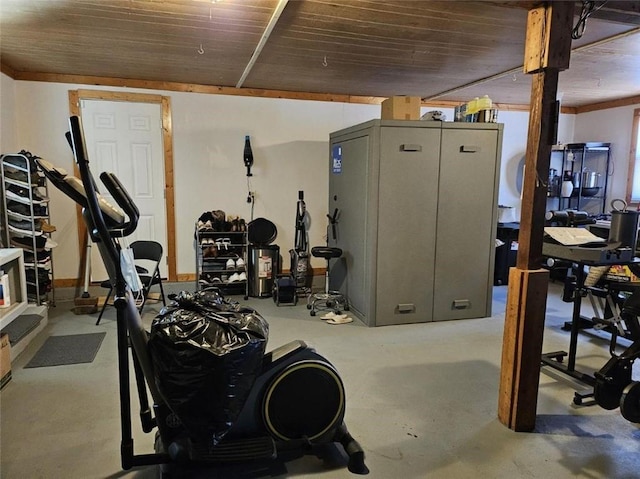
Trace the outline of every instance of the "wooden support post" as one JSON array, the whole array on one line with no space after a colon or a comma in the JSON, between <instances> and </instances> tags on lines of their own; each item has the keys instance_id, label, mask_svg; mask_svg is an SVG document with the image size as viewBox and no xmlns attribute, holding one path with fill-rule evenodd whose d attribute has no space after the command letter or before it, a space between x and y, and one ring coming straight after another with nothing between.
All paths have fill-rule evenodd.
<instances>
[{"instance_id":1,"label":"wooden support post","mask_svg":"<svg viewBox=\"0 0 640 479\"><path fill-rule=\"evenodd\" d=\"M531 92L532 102L530 112L525 163L525 176L523 184L520 226L518 240L519 246L516 264L517 268L525 270L537 269L541 266L542 258L542 245L544 230L547 196L547 184L549 173L552 135L551 126L555 123L554 119L558 77L558 70L552 70L533 74Z\"/></svg>"},{"instance_id":2,"label":"wooden support post","mask_svg":"<svg viewBox=\"0 0 640 479\"><path fill-rule=\"evenodd\" d=\"M545 6L529 10L525 51L525 73L533 73L530 112L519 238L519 248L516 265L510 272L502 357L498 412L499 421L515 431L532 431L535 425L548 279L548 271L540 270L542 259L542 245L547 196L547 183L555 116L555 103L559 70L567 68L569 63L573 14L573 2L547 2Z\"/></svg>"},{"instance_id":3,"label":"wooden support post","mask_svg":"<svg viewBox=\"0 0 640 479\"><path fill-rule=\"evenodd\" d=\"M506 315L508 319L505 324L503 343L498 416L501 422L515 431L532 431L535 424L543 335L545 309L538 306L546 304L549 271L542 269L525 271L512 267L509 273L508 296Z\"/></svg>"}]
</instances>

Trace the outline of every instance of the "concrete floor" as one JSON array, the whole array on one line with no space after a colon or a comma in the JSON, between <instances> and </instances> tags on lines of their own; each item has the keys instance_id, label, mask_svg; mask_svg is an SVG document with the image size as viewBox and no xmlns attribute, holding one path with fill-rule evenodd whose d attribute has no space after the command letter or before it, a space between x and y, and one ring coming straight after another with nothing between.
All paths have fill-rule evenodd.
<instances>
[{"instance_id":1,"label":"concrete floor","mask_svg":"<svg viewBox=\"0 0 640 479\"><path fill-rule=\"evenodd\" d=\"M506 287L494 287L493 318L446 322L369 328L358 322L334 327L310 316L304 305L276 307L270 299L251 299L246 303L255 308L270 322L270 349L294 339L305 339L338 368L347 389L346 425L366 450L369 478L565 478L640 478L640 429L622 418L618 410L606 411L596 406L572 406L573 392L581 387L551 370L541 373L536 432L516 434L499 423L496 412ZM94 326L96 315L72 315L73 293L58 292L58 305L50 310L50 322L45 330L13 364L13 379L1 394L1 475L2 479L45 478L153 478L158 474L155 466L122 472L119 460L119 410L116 361L115 310L109 307L100 326ZM106 330L107 335L93 363L78 365L22 369L49 335L79 334ZM548 303L544 351L568 350L569 334L559 328L571 315L571 306L560 301L560 286L551 283ZM577 368L588 373L600 368L608 358L607 335L589 332L580 335ZM354 477L345 469L329 469L312 456L288 464L289 473L280 477L331 479ZM134 422L136 452L152 452L153 437L140 432ZM148 305L144 319L149 323L160 306ZM192 289L189 283L169 285L169 289Z\"/></svg>"}]
</instances>

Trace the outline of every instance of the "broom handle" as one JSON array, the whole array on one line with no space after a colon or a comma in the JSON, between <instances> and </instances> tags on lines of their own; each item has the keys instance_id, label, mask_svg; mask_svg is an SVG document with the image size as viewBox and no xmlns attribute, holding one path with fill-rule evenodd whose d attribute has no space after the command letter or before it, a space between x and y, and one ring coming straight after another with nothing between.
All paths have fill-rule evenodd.
<instances>
[{"instance_id":1,"label":"broom handle","mask_svg":"<svg viewBox=\"0 0 640 479\"><path fill-rule=\"evenodd\" d=\"M85 261L84 284L84 290L82 296L83 298L89 297L89 288L91 269L91 239L89 233L87 236L86 258Z\"/></svg>"}]
</instances>

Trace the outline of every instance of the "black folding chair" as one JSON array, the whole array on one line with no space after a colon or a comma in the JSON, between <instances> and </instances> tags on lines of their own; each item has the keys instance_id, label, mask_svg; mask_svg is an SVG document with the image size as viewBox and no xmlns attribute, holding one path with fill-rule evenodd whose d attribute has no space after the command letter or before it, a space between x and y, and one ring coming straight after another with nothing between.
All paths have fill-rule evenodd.
<instances>
[{"instance_id":1,"label":"black folding chair","mask_svg":"<svg viewBox=\"0 0 640 479\"><path fill-rule=\"evenodd\" d=\"M142 295L142 300L138 307L141 316L145 304L147 300L150 288L155 285L159 286L162 302L166 307L166 301L159 269L160 263L163 257L163 249L161 244L155 241L149 240L138 240L130 244L131 249L132 249L137 272L143 286ZM113 286L109 280L106 280L101 283L101 287L109 290L95 325L100 323L104 311L107 305L113 291ZM145 267L150 264L150 269ZM144 264L138 264L144 261Z\"/></svg>"}]
</instances>

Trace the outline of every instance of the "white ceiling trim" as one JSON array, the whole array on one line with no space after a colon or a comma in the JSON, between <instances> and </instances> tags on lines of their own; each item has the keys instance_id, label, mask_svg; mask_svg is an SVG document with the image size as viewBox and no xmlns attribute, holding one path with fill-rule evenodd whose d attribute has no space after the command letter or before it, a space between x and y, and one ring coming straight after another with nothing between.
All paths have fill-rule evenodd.
<instances>
[{"instance_id":1,"label":"white ceiling trim","mask_svg":"<svg viewBox=\"0 0 640 479\"><path fill-rule=\"evenodd\" d=\"M259 41L257 46L252 55L241 77L236 85L236 88L241 88L244 82L249 74L271 34L289 0L279 0L278 4L275 9L263 34Z\"/></svg>"}]
</instances>

